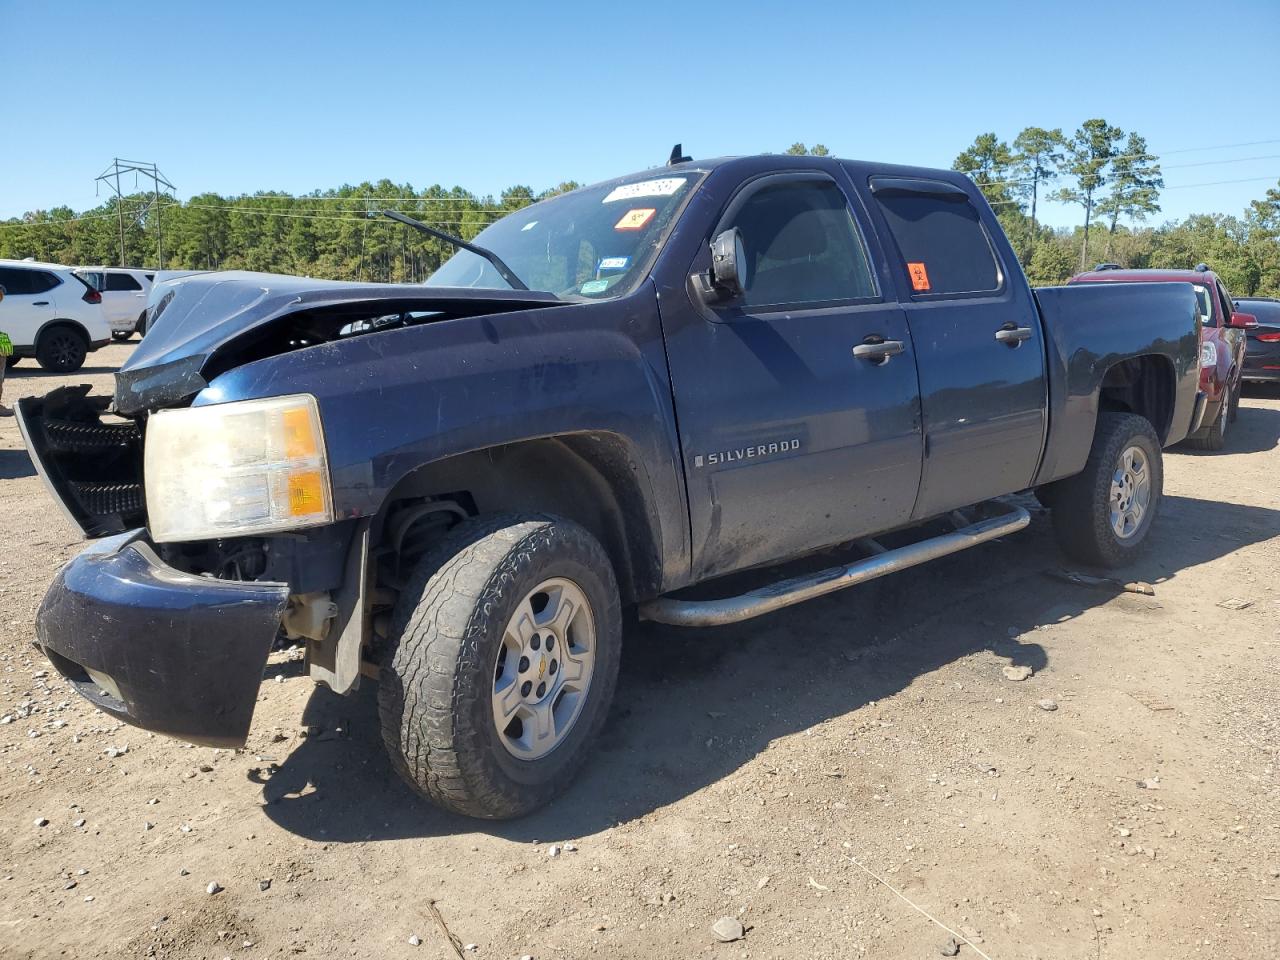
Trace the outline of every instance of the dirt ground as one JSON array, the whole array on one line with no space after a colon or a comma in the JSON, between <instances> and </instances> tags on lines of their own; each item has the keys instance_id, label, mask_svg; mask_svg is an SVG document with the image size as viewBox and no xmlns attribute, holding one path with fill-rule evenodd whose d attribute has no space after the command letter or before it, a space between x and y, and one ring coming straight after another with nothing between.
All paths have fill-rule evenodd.
<instances>
[{"instance_id":1,"label":"dirt ground","mask_svg":"<svg viewBox=\"0 0 1280 960\"><path fill-rule=\"evenodd\" d=\"M455 958L431 904L468 957L938 958L951 937L924 913L967 938L958 955L995 960L1275 956L1280 943L1280 390L1252 390L1221 454L1168 453L1165 502L1147 559L1121 576L1154 584L1154 597L1053 578L1064 566L1041 510L1025 533L872 584L720 631L629 626L617 701L597 754L577 783L551 808L518 822L492 825L446 816L421 802L396 780L380 750L369 681L355 698L338 698L309 682L292 652L272 655L247 750L231 752L192 747L114 723L77 698L33 647L32 617L54 569L80 547L36 477L12 419L0 423L0 958L243 958L260 957ZM28 361L9 373L4 400L82 381L104 390L130 346L110 346L69 379L42 374ZM745 939L718 944L710 928L722 915L741 918ZM1030 680L1006 679L1009 664L1034 668Z\"/></svg>"}]
</instances>

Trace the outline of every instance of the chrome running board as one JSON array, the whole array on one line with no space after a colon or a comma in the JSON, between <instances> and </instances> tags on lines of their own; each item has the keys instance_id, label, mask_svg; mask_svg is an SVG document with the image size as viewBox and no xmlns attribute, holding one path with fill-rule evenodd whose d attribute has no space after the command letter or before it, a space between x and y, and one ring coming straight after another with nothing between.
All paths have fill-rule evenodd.
<instances>
[{"instance_id":1,"label":"chrome running board","mask_svg":"<svg viewBox=\"0 0 1280 960\"><path fill-rule=\"evenodd\" d=\"M997 500L983 506L999 514L959 526L964 516L955 511L951 516L957 530L899 548L874 552L880 545L874 541L858 541L864 548L873 549L873 555L849 564L781 581L735 597L713 600L685 600L663 597L641 604L638 612L642 619L678 626L718 626L742 621L939 558L1023 529L1030 523L1030 515L1024 508Z\"/></svg>"}]
</instances>

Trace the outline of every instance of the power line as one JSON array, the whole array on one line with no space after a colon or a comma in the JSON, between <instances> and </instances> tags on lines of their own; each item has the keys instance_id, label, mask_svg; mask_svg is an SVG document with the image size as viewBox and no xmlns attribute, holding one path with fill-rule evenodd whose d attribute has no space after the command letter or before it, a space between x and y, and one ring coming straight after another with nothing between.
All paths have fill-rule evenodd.
<instances>
[{"instance_id":1,"label":"power line","mask_svg":"<svg viewBox=\"0 0 1280 960\"><path fill-rule=\"evenodd\" d=\"M1280 174L1261 177L1212 181L1162 187L1163 190L1173 190L1232 184L1268 181L1280 181ZM1017 199L987 201L990 206L1025 203L1025 201ZM1046 198L1048 202L1053 198Z\"/></svg>"},{"instance_id":2,"label":"power line","mask_svg":"<svg viewBox=\"0 0 1280 960\"><path fill-rule=\"evenodd\" d=\"M1149 151L1144 153L1124 154L1113 157L1103 158L1108 162L1120 160L1152 158L1158 162L1160 157L1198 151L1218 150L1280 143L1280 139L1213 146L1182 148L1157 154ZM1245 162L1253 160L1274 159L1280 155L1261 156L1197 162L1188 164L1161 165L1163 169L1175 169ZM1024 177L984 182L981 187L1033 183L1037 178L1033 177ZM1043 182L1044 178L1039 178Z\"/></svg>"}]
</instances>

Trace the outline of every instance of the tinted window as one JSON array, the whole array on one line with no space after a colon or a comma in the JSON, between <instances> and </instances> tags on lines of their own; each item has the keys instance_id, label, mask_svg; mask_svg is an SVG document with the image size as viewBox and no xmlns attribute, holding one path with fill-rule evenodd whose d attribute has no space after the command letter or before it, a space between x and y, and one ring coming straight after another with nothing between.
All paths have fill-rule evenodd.
<instances>
[{"instance_id":1,"label":"tinted window","mask_svg":"<svg viewBox=\"0 0 1280 960\"><path fill-rule=\"evenodd\" d=\"M0 268L0 285L4 286L8 295L31 295L46 292L59 284L60 280L53 274L43 271L11 267L9 268Z\"/></svg>"},{"instance_id":2,"label":"tinted window","mask_svg":"<svg viewBox=\"0 0 1280 960\"><path fill-rule=\"evenodd\" d=\"M107 273L105 291L139 291L143 288L132 275L121 273Z\"/></svg>"},{"instance_id":3,"label":"tinted window","mask_svg":"<svg viewBox=\"0 0 1280 960\"><path fill-rule=\"evenodd\" d=\"M753 192L724 228L735 225L740 231L747 259L746 283L741 303L746 306L805 303L869 298L876 295L865 250L848 208L844 195L834 183L818 181L781 182Z\"/></svg>"},{"instance_id":4,"label":"tinted window","mask_svg":"<svg viewBox=\"0 0 1280 960\"><path fill-rule=\"evenodd\" d=\"M1001 286L998 266L977 212L967 198L959 194L942 196L888 191L875 194L904 260L911 289L920 294L947 294L992 291Z\"/></svg>"},{"instance_id":5,"label":"tinted window","mask_svg":"<svg viewBox=\"0 0 1280 960\"><path fill-rule=\"evenodd\" d=\"M1260 324L1273 325L1280 325L1280 302L1264 301L1241 299L1238 304L1241 312L1254 315L1258 320Z\"/></svg>"}]
</instances>

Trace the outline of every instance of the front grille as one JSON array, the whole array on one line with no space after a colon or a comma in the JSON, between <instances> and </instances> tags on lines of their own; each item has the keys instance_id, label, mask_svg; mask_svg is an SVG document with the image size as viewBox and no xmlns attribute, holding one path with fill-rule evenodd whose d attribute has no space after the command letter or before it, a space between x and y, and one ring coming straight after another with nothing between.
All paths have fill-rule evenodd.
<instances>
[{"instance_id":1,"label":"front grille","mask_svg":"<svg viewBox=\"0 0 1280 960\"><path fill-rule=\"evenodd\" d=\"M18 402L19 423L34 463L69 515L88 537L99 537L146 525L143 484L142 432L137 423L112 418L104 420L111 398L90 395L88 386L62 387L43 397L24 398Z\"/></svg>"},{"instance_id":2,"label":"front grille","mask_svg":"<svg viewBox=\"0 0 1280 960\"><path fill-rule=\"evenodd\" d=\"M62 453L89 453L100 452L113 448L125 447L140 442L140 430L136 423L105 423L79 422L66 420L46 419L42 423L50 451Z\"/></svg>"},{"instance_id":3,"label":"front grille","mask_svg":"<svg viewBox=\"0 0 1280 960\"><path fill-rule=\"evenodd\" d=\"M115 514L132 514L141 512L144 507L143 488L141 483L117 483L71 482L70 487L79 504L90 514L99 517Z\"/></svg>"}]
</instances>

